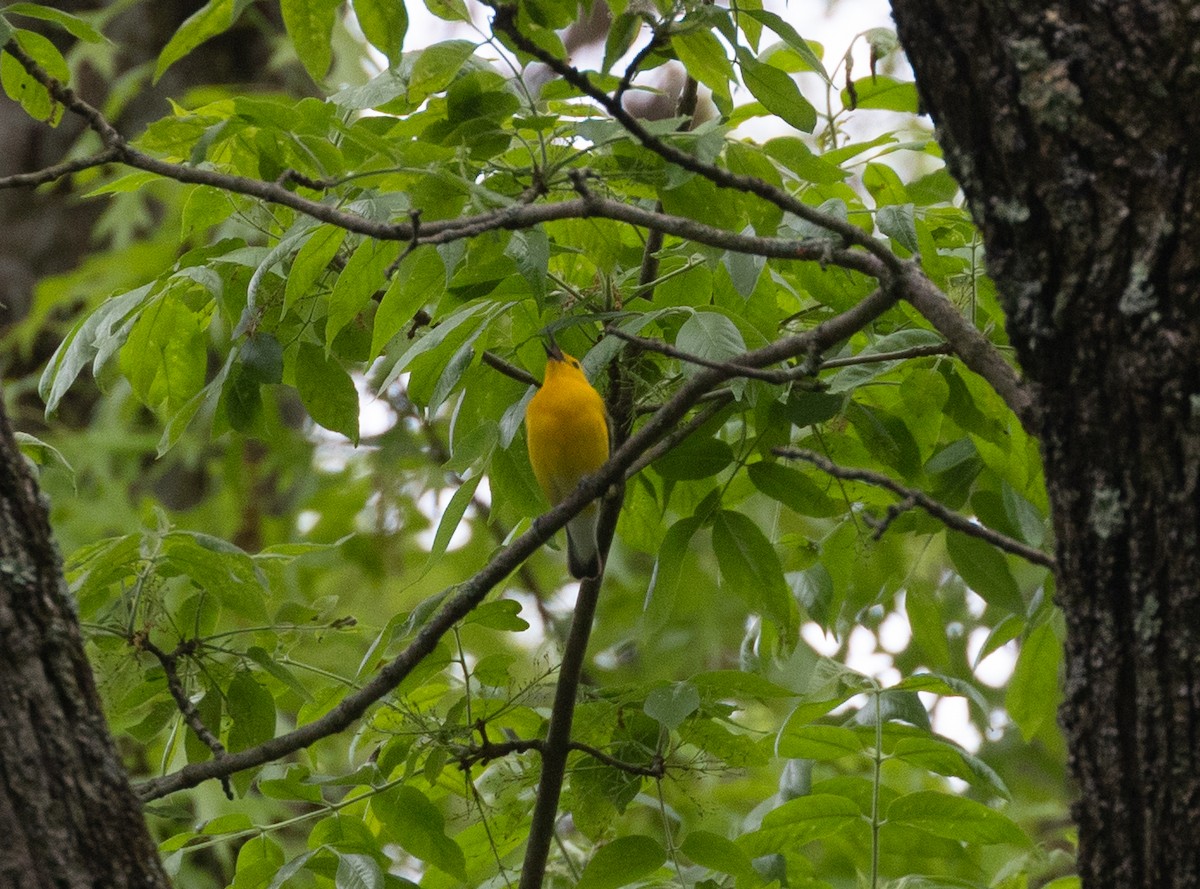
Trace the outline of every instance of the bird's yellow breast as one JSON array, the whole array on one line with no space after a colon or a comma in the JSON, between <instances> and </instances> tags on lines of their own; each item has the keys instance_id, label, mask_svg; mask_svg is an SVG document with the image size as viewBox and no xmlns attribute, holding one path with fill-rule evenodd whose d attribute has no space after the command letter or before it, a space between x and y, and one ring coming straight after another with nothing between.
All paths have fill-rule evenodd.
<instances>
[{"instance_id":1,"label":"bird's yellow breast","mask_svg":"<svg viewBox=\"0 0 1200 889\"><path fill-rule=\"evenodd\" d=\"M571 493L584 476L594 473L607 460L609 453L609 434L604 403L601 397L578 368L564 362L551 361L547 368L546 381L527 406L526 417L529 454L535 477L551 502L557 503Z\"/></svg>"}]
</instances>

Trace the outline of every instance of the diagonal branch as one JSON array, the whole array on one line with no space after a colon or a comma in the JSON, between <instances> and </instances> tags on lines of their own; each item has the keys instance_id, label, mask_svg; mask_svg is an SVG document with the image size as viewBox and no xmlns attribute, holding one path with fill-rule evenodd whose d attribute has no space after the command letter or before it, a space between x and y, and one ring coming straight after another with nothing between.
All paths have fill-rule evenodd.
<instances>
[{"instance_id":1,"label":"diagonal branch","mask_svg":"<svg viewBox=\"0 0 1200 889\"><path fill-rule=\"evenodd\" d=\"M986 380L1018 418L1026 432L1036 436L1040 425L1040 412L1036 392L1016 371L989 340L959 312L952 302L925 275L912 275L905 290L904 297L948 342L967 367Z\"/></svg>"},{"instance_id":2,"label":"diagonal branch","mask_svg":"<svg viewBox=\"0 0 1200 889\"><path fill-rule=\"evenodd\" d=\"M208 780L274 761L348 728L374 704L388 694L435 648L444 634L484 600L488 593L592 501L606 493L647 450L672 431L698 401L727 378L723 370L705 368L700 370L610 456L609 461L595 474L585 479L571 495L536 520L531 528L498 553L482 569L464 583L420 629L410 643L366 684L351 693L321 717L254 747L232 753L221 759L189 764L171 774L141 783L137 788L143 800L153 800ZM805 354L819 354L869 324L895 304L897 296L881 288L850 309L810 330L745 354L739 363L749 366L765 366Z\"/></svg>"},{"instance_id":3,"label":"diagonal branch","mask_svg":"<svg viewBox=\"0 0 1200 889\"><path fill-rule=\"evenodd\" d=\"M839 479L862 482L887 489L912 505L918 506L954 530L983 540L1005 551L1023 558L1032 563L1055 570L1055 559L1045 553L973 521L967 517L950 509L918 489L907 487L882 474L859 468L843 467L810 450L780 447L772 450L776 455L787 458L804 460L811 463L827 474Z\"/></svg>"}]
</instances>

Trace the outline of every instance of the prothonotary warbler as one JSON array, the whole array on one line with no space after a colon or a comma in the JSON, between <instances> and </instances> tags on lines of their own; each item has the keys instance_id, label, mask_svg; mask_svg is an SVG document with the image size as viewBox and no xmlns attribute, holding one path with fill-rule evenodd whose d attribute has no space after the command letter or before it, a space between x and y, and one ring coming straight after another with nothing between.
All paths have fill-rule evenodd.
<instances>
[{"instance_id":1,"label":"prothonotary warbler","mask_svg":"<svg viewBox=\"0 0 1200 889\"><path fill-rule=\"evenodd\" d=\"M596 472L609 457L609 429L604 401L585 376L577 359L563 352L553 342L545 347L548 358L543 385L530 401L525 414L529 456L536 479L552 505L557 504L573 492L582 478ZM578 579L598 577L601 567L597 537L598 507L595 501L567 524L568 564L571 575Z\"/></svg>"}]
</instances>

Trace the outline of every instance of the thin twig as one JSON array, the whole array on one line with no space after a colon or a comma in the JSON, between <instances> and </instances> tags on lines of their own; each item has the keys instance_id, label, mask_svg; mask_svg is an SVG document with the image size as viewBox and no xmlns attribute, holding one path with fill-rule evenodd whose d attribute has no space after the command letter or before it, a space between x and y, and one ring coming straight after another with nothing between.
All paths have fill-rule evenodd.
<instances>
[{"instance_id":1,"label":"thin twig","mask_svg":"<svg viewBox=\"0 0 1200 889\"><path fill-rule=\"evenodd\" d=\"M540 739L517 739L500 742L489 741L485 736L483 743L466 748L458 757L459 766L464 769L476 764L489 762L509 755L530 752L544 753L547 741ZM582 752L601 763L628 774L661 779L666 773L666 762L659 756L654 757L650 765L643 765L622 761L593 746L572 740L568 745L569 750Z\"/></svg>"},{"instance_id":2,"label":"thin twig","mask_svg":"<svg viewBox=\"0 0 1200 889\"><path fill-rule=\"evenodd\" d=\"M0 178L0 189L37 186L54 181L79 171L111 163L119 159L119 152L110 148L95 155L64 162L35 172L14 174Z\"/></svg>"},{"instance_id":3,"label":"thin twig","mask_svg":"<svg viewBox=\"0 0 1200 889\"><path fill-rule=\"evenodd\" d=\"M540 385L539 381L523 369L505 360L489 350L485 350L482 354L482 361L495 370L521 383L536 386Z\"/></svg>"},{"instance_id":4,"label":"thin twig","mask_svg":"<svg viewBox=\"0 0 1200 889\"><path fill-rule=\"evenodd\" d=\"M215 760L219 760L227 756L227 751L217 736L207 727L187 693L180 678L177 667L179 658L191 652L195 645L183 641L173 652L167 653L149 639L148 634L140 633L134 636L131 643L135 648L152 654L159 662L164 672L169 690L184 720L196 735L211 751ZM223 775L219 777L227 799L234 800L234 794L229 775Z\"/></svg>"},{"instance_id":5,"label":"thin twig","mask_svg":"<svg viewBox=\"0 0 1200 889\"><path fill-rule=\"evenodd\" d=\"M784 383L794 378L794 374L789 370L777 371L746 367L735 363L712 360L683 351L662 341L631 334L614 327L607 327L606 332L642 349L659 353L698 366L723 370L730 377L742 377L774 383Z\"/></svg>"},{"instance_id":6,"label":"thin twig","mask_svg":"<svg viewBox=\"0 0 1200 889\"><path fill-rule=\"evenodd\" d=\"M907 487L884 475L870 470L841 466L821 455L809 450L786 447L773 448L773 453L784 458L806 460L827 474L839 479L862 482L886 489L923 509L952 529L988 542L1000 549L1023 558L1032 563L1054 570L1055 560L1045 553L978 523L963 515L954 511L917 489Z\"/></svg>"},{"instance_id":7,"label":"thin twig","mask_svg":"<svg viewBox=\"0 0 1200 889\"><path fill-rule=\"evenodd\" d=\"M818 370L822 371L837 368L909 359L913 358L955 354L954 349L948 343L941 343L917 346L906 349L883 353L863 354L820 361Z\"/></svg>"}]
</instances>

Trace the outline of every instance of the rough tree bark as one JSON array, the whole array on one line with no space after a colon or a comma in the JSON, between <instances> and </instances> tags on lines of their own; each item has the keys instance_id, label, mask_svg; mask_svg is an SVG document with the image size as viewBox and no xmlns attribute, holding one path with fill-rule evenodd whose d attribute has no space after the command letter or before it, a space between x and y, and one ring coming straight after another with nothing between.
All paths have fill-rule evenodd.
<instances>
[{"instance_id":1,"label":"rough tree bark","mask_svg":"<svg viewBox=\"0 0 1200 889\"><path fill-rule=\"evenodd\" d=\"M0 836L4 836L4 851L0 858L0 885L22 889L90 889L94 887L152 889L169 885L124 768L110 738L48 520L47 511L25 461L17 448L0 400L0 739Z\"/></svg>"},{"instance_id":2,"label":"rough tree bark","mask_svg":"<svg viewBox=\"0 0 1200 889\"><path fill-rule=\"evenodd\" d=\"M936 122L949 167L962 185L985 240L990 270L1004 299L1011 338L1023 369L1042 391L1041 441L1057 539L1057 599L1067 618L1067 678L1061 716L1080 797L1073 811L1080 830L1080 872L1086 887L1195 887L1200 885L1200 496L1200 228L1197 224L1197 136L1200 132L1200 5L1163 0L1027 3L1014 0L892 0L900 36L915 70L922 100Z\"/></svg>"}]
</instances>

